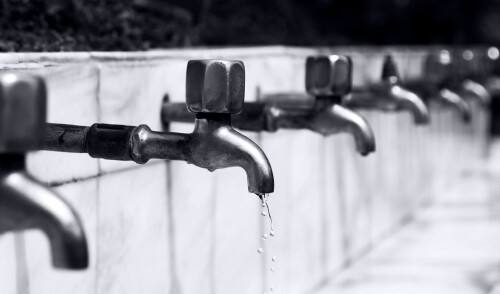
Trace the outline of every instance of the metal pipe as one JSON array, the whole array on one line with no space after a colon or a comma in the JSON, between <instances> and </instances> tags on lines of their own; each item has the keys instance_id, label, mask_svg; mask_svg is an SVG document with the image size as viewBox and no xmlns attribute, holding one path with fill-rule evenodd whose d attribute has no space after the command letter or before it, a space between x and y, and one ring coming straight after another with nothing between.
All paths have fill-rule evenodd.
<instances>
[{"instance_id":1,"label":"metal pipe","mask_svg":"<svg viewBox=\"0 0 500 294\"><path fill-rule=\"evenodd\" d=\"M231 128L230 114L220 114L198 113L195 119L195 128L193 133L188 134L169 132L153 132L147 125L131 126L100 124L95 124L89 127L57 124L48 124L43 140L41 150L78 153L88 153L91 157L112 160L133 161L142 165L151 159L182 160L200 167L213 171L217 169L236 166L241 167L246 171L249 191L257 194L271 193L274 189L274 181L271 167L263 151L251 140Z\"/></svg>"},{"instance_id":2,"label":"metal pipe","mask_svg":"<svg viewBox=\"0 0 500 294\"><path fill-rule=\"evenodd\" d=\"M85 140L89 129L88 127L74 125L60 124L55 124L47 123L45 128L44 137L42 141L42 150L59 151L78 153L87 153L87 148Z\"/></svg>"}]
</instances>

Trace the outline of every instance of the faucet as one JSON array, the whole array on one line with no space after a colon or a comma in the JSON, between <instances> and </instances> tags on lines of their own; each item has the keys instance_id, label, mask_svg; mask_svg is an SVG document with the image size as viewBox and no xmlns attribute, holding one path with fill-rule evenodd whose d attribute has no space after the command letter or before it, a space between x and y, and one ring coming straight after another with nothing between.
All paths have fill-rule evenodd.
<instances>
[{"instance_id":1,"label":"faucet","mask_svg":"<svg viewBox=\"0 0 500 294\"><path fill-rule=\"evenodd\" d=\"M483 74L484 68L482 68L480 59L475 55L478 53L471 50L456 50L452 56L452 68L455 73L451 81L452 86L460 93L464 93L468 97L477 99L482 106L486 108L491 104L491 95L487 88L485 87L479 77Z\"/></svg>"},{"instance_id":2,"label":"faucet","mask_svg":"<svg viewBox=\"0 0 500 294\"><path fill-rule=\"evenodd\" d=\"M459 94L453 90L447 85L453 75L453 71L451 67L451 58L447 50L442 50L442 51L429 53L423 62L423 78L410 80L405 83L405 86L409 89L418 93L429 103L433 101L439 104L450 106L457 110L461 117L464 123L470 123L471 121L472 112L470 103Z\"/></svg>"},{"instance_id":3,"label":"faucet","mask_svg":"<svg viewBox=\"0 0 500 294\"><path fill-rule=\"evenodd\" d=\"M481 84L485 85L486 88L492 97L497 97L500 93L500 79L499 66L500 52L499 48L493 46L486 49L482 56L481 62L482 67L478 74Z\"/></svg>"},{"instance_id":4,"label":"faucet","mask_svg":"<svg viewBox=\"0 0 500 294\"><path fill-rule=\"evenodd\" d=\"M0 77L0 219L0 233L30 229L40 229L47 235L50 243L53 264L55 268L72 269L87 269L89 261L87 242L82 225L76 213L65 200L55 192L42 184L29 174L26 170L25 164L26 152L39 148L44 128L46 116L46 90L43 80L33 75L17 73L2 73Z\"/></svg>"},{"instance_id":5,"label":"faucet","mask_svg":"<svg viewBox=\"0 0 500 294\"><path fill-rule=\"evenodd\" d=\"M406 89L400 84L401 80L398 73L397 66L391 55L386 55L383 63L381 84L372 84L365 88L354 88L352 94L344 99L343 105L350 108L370 108L379 109L385 111L396 111L407 110L412 112L414 117L415 124L429 124L429 112L427 107L420 97L413 92Z\"/></svg>"},{"instance_id":6,"label":"faucet","mask_svg":"<svg viewBox=\"0 0 500 294\"><path fill-rule=\"evenodd\" d=\"M355 140L357 151L364 156L375 151L375 140L373 132L369 124L363 117L341 105L342 98L350 92L352 87L352 62L349 57L338 55L308 57L306 63L306 89L308 94L315 97L313 105L301 105L291 102L283 103L275 98L285 101L293 96L298 96L303 100L308 97L301 94L295 95L291 93L266 96L263 100L267 102L258 102L244 103L242 114L232 116L233 125L241 130L274 132L280 129L307 129L326 136L341 133L351 133ZM163 103L162 114L162 119L165 125L172 121L181 122L192 122L194 118L188 113L183 105L178 103L172 103L167 100Z\"/></svg>"},{"instance_id":7,"label":"faucet","mask_svg":"<svg viewBox=\"0 0 500 294\"><path fill-rule=\"evenodd\" d=\"M246 171L249 192L261 196L274 191L274 179L271 166L264 152L251 140L233 129L231 123L231 114L238 114L243 107L245 86L245 72L243 62L222 60L190 60L187 65L186 88L186 101L187 109L195 114L195 124L193 133L157 132L153 131L146 125L130 126L103 124L94 124L90 127L60 124L48 124L43 139L42 149L52 151L86 153L95 158L133 161L142 165L151 159L181 160L212 171L223 168L240 167Z\"/></svg>"}]
</instances>

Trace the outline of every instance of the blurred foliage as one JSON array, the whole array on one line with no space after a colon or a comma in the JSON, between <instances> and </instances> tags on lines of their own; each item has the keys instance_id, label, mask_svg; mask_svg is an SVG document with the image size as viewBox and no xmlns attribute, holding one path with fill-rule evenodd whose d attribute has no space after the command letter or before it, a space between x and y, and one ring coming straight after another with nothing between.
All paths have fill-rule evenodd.
<instances>
[{"instance_id":1,"label":"blurred foliage","mask_svg":"<svg viewBox=\"0 0 500 294\"><path fill-rule=\"evenodd\" d=\"M153 47L163 47L184 46L189 44L190 29L192 25L181 17L164 18L164 15L145 11L135 6L132 0L109 0L105 1L93 0L0 0L0 51L41 51L128 50L144 50Z\"/></svg>"},{"instance_id":2,"label":"blurred foliage","mask_svg":"<svg viewBox=\"0 0 500 294\"><path fill-rule=\"evenodd\" d=\"M500 24L500 0L309 0L161 0L0 0L0 51L21 51L144 50L152 48L180 47L202 45L265 45L274 44L297 45L404 44L427 44L432 43L455 44L491 42L500 42L500 31L496 29Z\"/></svg>"}]
</instances>

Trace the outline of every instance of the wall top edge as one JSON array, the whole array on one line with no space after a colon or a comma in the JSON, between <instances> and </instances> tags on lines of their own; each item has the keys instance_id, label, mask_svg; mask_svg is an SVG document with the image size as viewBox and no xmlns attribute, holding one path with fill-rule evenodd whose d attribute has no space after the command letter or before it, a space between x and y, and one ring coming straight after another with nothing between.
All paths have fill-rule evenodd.
<instances>
[{"instance_id":1,"label":"wall top edge","mask_svg":"<svg viewBox=\"0 0 500 294\"><path fill-rule=\"evenodd\" d=\"M123 52L118 51L114 52L40 52L18 53L0 53L0 64L34 64L38 63L46 65L66 63L82 63L94 60L101 61L130 61L153 60L169 59L178 58L182 59L225 58L235 58L267 56L265 57L275 56L304 57L309 55L328 54L376 55L389 53L394 54L422 54L431 50L446 48L446 46L434 46L346 46L324 47L301 47L279 46L234 47L204 47L173 49L166 49L145 51Z\"/></svg>"}]
</instances>

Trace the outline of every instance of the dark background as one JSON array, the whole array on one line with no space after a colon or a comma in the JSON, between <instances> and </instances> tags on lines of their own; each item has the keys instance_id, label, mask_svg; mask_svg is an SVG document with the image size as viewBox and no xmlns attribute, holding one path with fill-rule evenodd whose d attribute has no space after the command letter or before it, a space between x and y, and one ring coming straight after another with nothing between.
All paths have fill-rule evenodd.
<instances>
[{"instance_id":1,"label":"dark background","mask_svg":"<svg viewBox=\"0 0 500 294\"><path fill-rule=\"evenodd\" d=\"M70 51L93 50L144 50L154 48L183 47L189 46L264 45L278 44L307 46L316 45L407 44L476 44L481 43L496 44L500 42L500 0L292 0L201 0L193 1L171 0L126 0L122 1L74 0L0 0L0 51Z\"/></svg>"}]
</instances>

